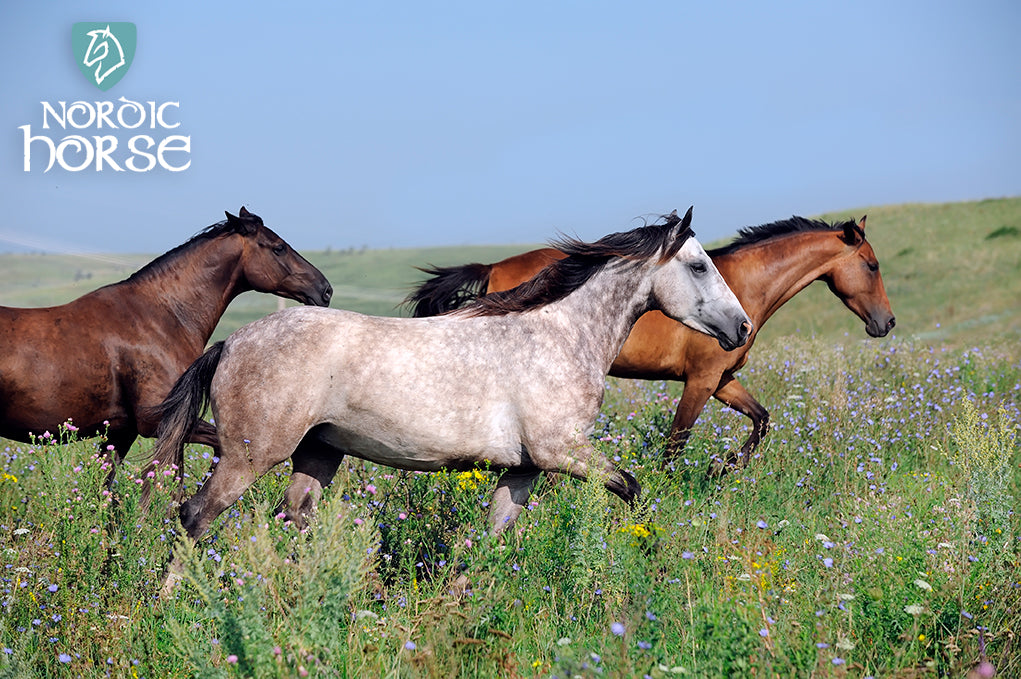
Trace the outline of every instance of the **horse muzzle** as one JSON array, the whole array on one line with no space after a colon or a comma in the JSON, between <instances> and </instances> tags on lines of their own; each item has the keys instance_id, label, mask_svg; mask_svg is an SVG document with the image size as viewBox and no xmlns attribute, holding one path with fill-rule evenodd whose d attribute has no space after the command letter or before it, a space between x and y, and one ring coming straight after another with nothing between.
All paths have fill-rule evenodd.
<instances>
[{"instance_id":1,"label":"horse muzzle","mask_svg":"<svg viewBox=\"0 0 1021 679\"><path fill-rule=\"evenodd\" d=\"M312 302L317 306L328 307L333 294L333 290L331 285L328 282L320 293L318 301Z\"/></svg>"},{"instance_id":2,"label":"horse muzzle","mask_svg":"<svg viewBox=\"0 0 1021 679\"><path fill-rule=\"evenodd\" d=\"M868 335L875 338L884 337L895 327L896 323L895 317L891 315L886 319L884 324L883 319L870 318L866 324L866 331Z\"/></svg>"},{"instance_id":3,"label":"horse muzzle","mask_svg":"<svg viewBox=\"0 0 1021 679\"><path fill-rule=\"evenodd\" d=\"M324 279L321 286L312 291L299 293L295 295L295 299L304 305L313 306L328 307L333 293L332 286Z\"/></svg>"},{"instance_id":4,"label":"horse muzzle","mask_svg":"<svg viewBox=\"0 0 1021 679\"><path fill-rule=\"evenodd\" d=\"M732 333L728 333L722 332L718 334L717 339L721 347L726 351L731 351L745 345L748 341L754 331L754 327L749 320L743 320Z\"/></svg>"}]
</instances>

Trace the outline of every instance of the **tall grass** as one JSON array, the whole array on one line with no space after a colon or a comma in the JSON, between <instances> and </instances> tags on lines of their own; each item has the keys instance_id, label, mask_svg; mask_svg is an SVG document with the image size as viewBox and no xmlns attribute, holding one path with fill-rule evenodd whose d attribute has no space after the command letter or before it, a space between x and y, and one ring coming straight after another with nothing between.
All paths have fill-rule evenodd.
<instances>
[{"instance_id":1,"label":"tall grass","mask_svg":"<svg viewBox=\"0 0 1021 679\"><path fill-rule=\"evenodd\" d=\"M289 474L285 465L262 480L194 548L174 539L175 523L140 514L130 465L120 470L113 498L104 494L105 471L91 442L12 444L0 452L0 672L6 676L473 677L962 676L985 653L1004 677L1021 673L1015 634L1021 621L1021 527L1013 505L1021 476L1016 434L1021 415L1021 362L1016 355L983 349L941 350L897 340L836 347L794 338L764 348L743 372L743 381L772 412L773 429L747 469L719 480L706 476L709 457L739 447L748 430L743 417L715 404L706 409L681 460L664 472L660 456L680 389L674 384L611 380L595 443L641 481L644 493L634 508L607 494L599 481L544 477L515 528L497 539L486 532L487 503L495 482L489 472L413 474L348 460L325 497L318 520L303 533L272 514ZM161 571L174 545L187 564L186 579L169 600L158 600ZM191 490L206 474L208 452L195 447L187 463ZM452 587L461 575L469 584L464 592Z\"/></svg>"}]
</instances>

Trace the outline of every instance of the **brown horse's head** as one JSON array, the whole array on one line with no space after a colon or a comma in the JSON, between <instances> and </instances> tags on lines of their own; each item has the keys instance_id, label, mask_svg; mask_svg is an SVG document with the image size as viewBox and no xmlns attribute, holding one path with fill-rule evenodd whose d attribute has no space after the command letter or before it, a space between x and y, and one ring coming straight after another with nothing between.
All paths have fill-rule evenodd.
<instances>
[{"instance_id":1,"label":"brown horse's head","mask_svg":"<svg viewBox=\"0 0 1021 679\"><path fill-rule=\"evenodd\" d=\"M322 273L263 223L262 219L242 206L237 217L226 212L228 226L245 239L240 264L244 277L250 287L256 291L271 293L310 305L328 306L332 295L332 287Z\"/></svg>"},{"instance_id":2,"label":"brown horse's head","mask_svg":"<svg viewBox=\"0 0 1021 679\"><path fill-rule=\"evenodd\" d=\"M844 224L840 238L845 244L855 249L847 256L835 258L831 269L822 276L831 290L843 303L866 323L866 332L873 337L884 337L895 326L895 320L879 269L879 264L873 249L866 239L864 230L866 217L857 224L852 220Z\"/></svg>"}]
</instances>

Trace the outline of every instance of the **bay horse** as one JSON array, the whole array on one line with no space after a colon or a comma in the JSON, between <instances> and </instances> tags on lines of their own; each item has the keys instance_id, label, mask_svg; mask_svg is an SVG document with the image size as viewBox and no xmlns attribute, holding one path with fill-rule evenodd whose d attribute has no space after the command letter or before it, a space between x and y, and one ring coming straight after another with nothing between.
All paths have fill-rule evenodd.
<instances>
[{"instance_id":1,"label":"bay horse","mask_svg":"<svg viewBox=\"0 0 1021 679\"><path fill-rule=\"evenodd\" d=\"M294 250L256 216L242 207L237 217L226 212L227 220L210 226L185 243L159 257L123 281L102 287L64 305L45 308L0 308L0 436L29 443L48 432L55 436L68 421L79 437L105 436L100 453L112 456L115 468L138 436L154 437L158 423L154 410L167 395L177 378L201 353L230 301L248 289L272 293L307 304L327 306L333 291L323 274ZM190 435L192 441L216 446L215 427L199 420Z\"/></svg>"},{"instance_id":2,"label":"bay horse","mask_svg":"<svg viewBox=\"0 0 1021 679\"><path fill-rule=\"evenodd\" d=\"M812 282L820 279L853 312L864 321L867 334L875 338L887 335L896 323L873 249L865 237L865 217L834 224L795 216L790 219L743 229L730 244L707 252L747 312L756 330L741 349L726 352L705 335L695 332L654 310L639 318L608 374L619 377L686 382L664 450L667 463L684 449L695 422L711 396L752 420L751 433L740 449L710 467L717 474L738 463L745 465L768 429L769 413L734 376L745 364L757 332L781 306ZM421 269L432 276L407 298L415 316L430 316L456 309L479 295L513 288L565 255L560 250L546 248L514 256L496 263Z\"/></svg>"},{"instance_id":3,"label":"bay horse","mask_svg":"<svg viewBox=\"0 0 1021 679\"><path fill-rule=\"evenodd\" d=\"M512 523L526 504L535 478L544 470L583 478L593 469L605 475L605 487L628 502L639 494L638 482L592 447L588 439L603 400L605 374L637 318L651 307L716 338L729 348L744 344L751 331L749 319L690 230L691 210L688 214L588 243L566 239L555 244L566 256L525 286L479 300L463 310L432 318L384 318L331 309L288 308L248 324L211 348L181 376L165 402L152 465L182 464L184 445L207 398L221 439L219 461L202 487L179 509L182 526L194 540L257 479L289 457L294 465L282 508L287 518L302 526L346 455L412 471L463 470L481 467L501 471L488 518L495 533Z\"/></svg>"}]
</instances>

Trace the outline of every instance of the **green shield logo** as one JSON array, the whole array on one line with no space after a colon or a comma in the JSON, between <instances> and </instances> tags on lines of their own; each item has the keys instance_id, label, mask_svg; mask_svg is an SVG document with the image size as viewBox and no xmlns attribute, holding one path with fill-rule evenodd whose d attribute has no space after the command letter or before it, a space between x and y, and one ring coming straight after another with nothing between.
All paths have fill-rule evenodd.
<instances>
[{"instance_id":1,"label":"green shield logo","mask_svg":"<svg viewBox=\"0 0 1021 679\"><path fill-rule=\"evenodd\" d=\"M134 23L126 22L79 22L72 25L72 46L75 59L79 68L89 81L103 91L109 90L127 73L135 54L137 39L137 31Z\"/></svg>"}]
</instances>

